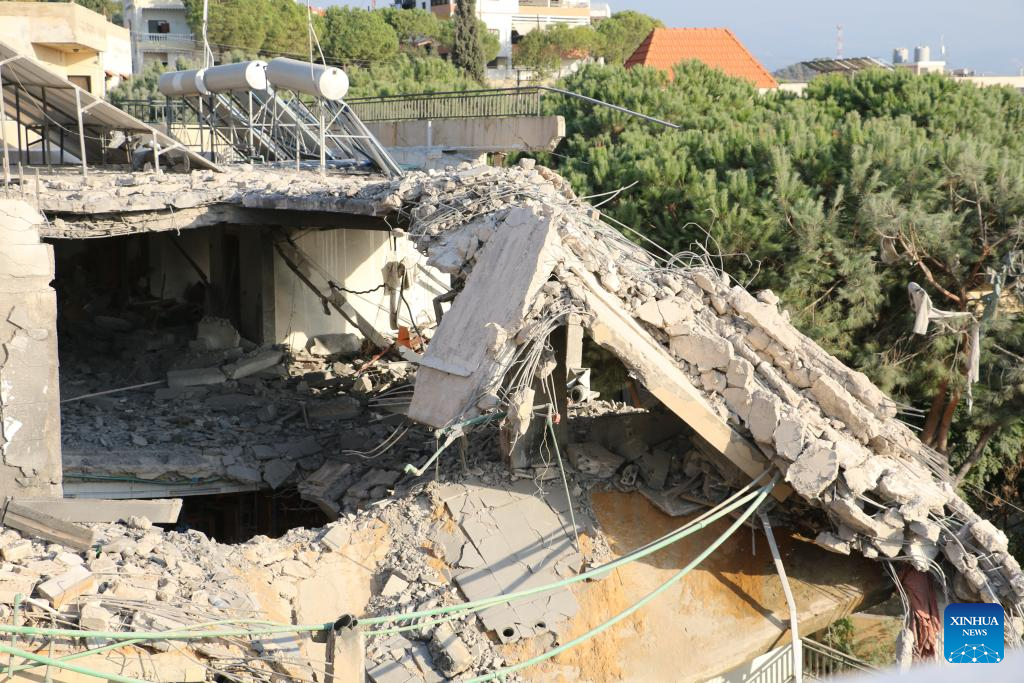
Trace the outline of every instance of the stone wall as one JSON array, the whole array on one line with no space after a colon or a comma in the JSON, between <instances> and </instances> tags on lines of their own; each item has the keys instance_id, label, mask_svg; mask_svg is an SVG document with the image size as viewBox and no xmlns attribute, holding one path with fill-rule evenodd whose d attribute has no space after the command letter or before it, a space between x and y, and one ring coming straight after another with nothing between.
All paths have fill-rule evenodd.
<instances>
[{"instance_id":1,"label":"stone wall","mask_svg":"<svg viewBox=\"0 0 1024 683\"><path fill-rule=\"evenodd\" d=\"M37 226L44 219L25 202L0 198L0 455L0 501L7 496L61 496L60 425L55 293L50 284L54 274L53 247L40 242Z\"/></svg>"}]
</instances>

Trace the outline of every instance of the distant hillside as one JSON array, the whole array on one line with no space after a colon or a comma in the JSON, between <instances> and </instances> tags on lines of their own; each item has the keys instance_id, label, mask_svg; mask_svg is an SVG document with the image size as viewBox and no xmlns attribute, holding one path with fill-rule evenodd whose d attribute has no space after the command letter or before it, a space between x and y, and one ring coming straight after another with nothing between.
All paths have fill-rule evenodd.
<instances>
[{"instance_id":1,"label":"distant hillside","mask_svg":"<svg viewBox=\"0 0 1024 683\"><path fill-rule=\"evenodd\" d=\"M792 82L807 82L817 75L817 72L805 66L803 62L798 62L777 70L772 74L779 83Z\"/></svg>"}]
</instances>

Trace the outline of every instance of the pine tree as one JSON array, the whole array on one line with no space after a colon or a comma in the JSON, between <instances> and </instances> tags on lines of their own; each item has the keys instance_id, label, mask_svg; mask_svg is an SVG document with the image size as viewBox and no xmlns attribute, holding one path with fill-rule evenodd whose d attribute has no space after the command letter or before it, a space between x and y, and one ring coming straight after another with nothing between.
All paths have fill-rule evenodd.
<instances>
[{"instance_id":1,"label":"pine tree","mask_svg":"<svg viewBox=\"0 0 1024 683\"><path fill-rule=\"evenodd\" d=\"M475 0L458 0L454 22L454 42L451 53L453 63L479 82L484 82L485 64L479 32L479 28L475 15Z\"/></svg>"},{"instance_id":2,"label":"pine tree","mask_svg":"<svg viewBox=\"0 0 1024 683\"><path fill-rule=\"evenodd\" d=\"M568 131L557 154L540 160L558 169L582 196L629 188L601 208L604 213L638 229L674 253L712 252L714 260L751 289L772 288L777 292L796 325L844 362L862 371L897 400L924 412L923 418L903 417L919 429L922 440L948 457L950 470L970 494L995 491L977 502L1005 511L1014 543L1024 541L1024 430L1024 96L1007 88L980 88L943 77L886 71L814 79L802 99L780 93L759 96L753 87L695 62L676 66L674 80L656 69L588 66L564 82L567 89L674 122L681 129L664 128L571 98L549 99L549 113L564 115ZM925 287L937 308L972 314L983 322L979 381L973 385L974 410L967 410L966 330L933 328L926 336L912 334L914 314L906 293L909 281ZM882 238L896 243L897 258L881 258ZM994 297L993 276L1005 274L1000 297ZM998 301L991 316L983 313L989 301Z\"/></svg>"}]
</instances>

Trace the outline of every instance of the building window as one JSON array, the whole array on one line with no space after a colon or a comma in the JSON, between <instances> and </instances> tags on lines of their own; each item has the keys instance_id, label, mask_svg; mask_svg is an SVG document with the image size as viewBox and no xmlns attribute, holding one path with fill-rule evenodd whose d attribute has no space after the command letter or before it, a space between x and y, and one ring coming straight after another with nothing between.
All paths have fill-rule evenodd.
<instances>
[{"instance_id":1,"label":"building window","mask_svg":"<svg viewBox=\"0 0 1024 683\"><path fill-rule=\"evenodd\" d=\"M69 75L68 80L73 84L85 91L91 93L91 77L84 75Z\"/></svg>"},{"instance_id":2,"label":"building window","mask_svg":"<svg viewBox=\"0 0 1024 683\"><path fill-rule=\"evenodd\" d=\"M148 20L148 33L156 33L165 34L170 33L170 25L168 21L164 20Z\"/></svg>"}]
</instances>

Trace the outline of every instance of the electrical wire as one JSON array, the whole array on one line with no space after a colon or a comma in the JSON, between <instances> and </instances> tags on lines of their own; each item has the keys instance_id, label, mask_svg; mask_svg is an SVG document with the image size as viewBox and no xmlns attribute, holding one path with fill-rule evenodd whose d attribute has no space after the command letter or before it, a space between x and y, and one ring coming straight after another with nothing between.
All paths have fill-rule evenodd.
<instances>
[{"instance_id":1,"label":"electrical wire","mask_svg":"<svg viewBox=\"0 0 1024 683\"><path fill-rule=\"evenodd\" d=\"M579 645L604 632L645 606L677 583L714 552L740 528L755 513L776 483L778 474L770 483L759 490L750 506L717 538L695 558L660 586L623 611L581 635L540 655L511 666L502 668L488 674L470 679L466 683L484 683L498 679L503 679L512 673L543 662Z\"/></svg>"}]
</instances>

